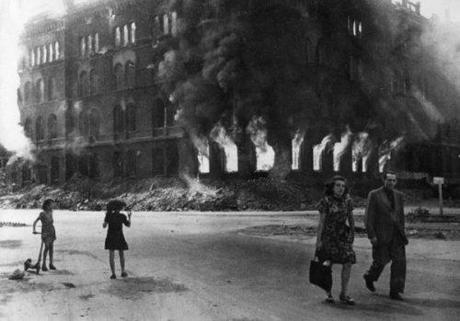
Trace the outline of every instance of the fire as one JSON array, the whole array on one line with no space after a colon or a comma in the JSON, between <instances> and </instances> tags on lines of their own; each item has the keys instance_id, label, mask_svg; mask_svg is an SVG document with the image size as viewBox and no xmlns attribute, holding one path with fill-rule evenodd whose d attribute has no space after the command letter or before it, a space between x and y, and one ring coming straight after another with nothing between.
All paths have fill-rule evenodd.
<instances>
[{"instance_id":1,"label":"fire","mask_svg":"<svg viewBox=\"0 0 460 321\"><path fill-rule=\"evenodd\" d=\"M323 155L326 149L332 144L333 140L333 135L331 134L323 138L323 139L320 144L314 146L313 149L313 167L314 171L321 171L322 169L322 161Z\"/></svg>"},{"instance_id":2,"label":"fire","mask_svg":"<svg viewBox=\"0 0 460 321\"><path fill-rule=\"evenodd\" d=\"M347 127L347 131L342 134L340 142L335 143L333 149L333 161L334 171L338 172L340 169L341 159L350 143L351 138L352 134L348 126Z\"/></svg>"},{"instance_id":3,"label":"fire","mask_svg":"<svg viewBox=\"0 0 460 321\"><path fill-rule=\"evenodd\" d=\"M261 117L253 117L247 127L247 132L249 133L251 140L255 146L256 152L256 171L268 171L273 168L274 164L275 157L275 153L272 147L268 144L267 139L267 131L265 127L266 121Z\"/></svg>"},{"instance_id":4,"label":"fire","mask_svg":"<svg viewBox=\"0 0 460 321\"><path fill-rule=\"evenodd\" d=\"M223 149L225 154L225 171L230 173L238 171L238 150L236 145L231 138L227 133L224 127L219 123L212 129L210 134L211 138L219 145L219 147Z\"/></svg>"},{"instance_id":5,"label":"fire","mask_svg":"<svg viewBox=\"0 0 460 321\"><path fill-rule=\"evenodd\" d=\"M379 172L383 173L385 169L387 163L391 158L392 152L396 150L402 143L404 139L404 137L400 137L390 142L385 140L379 148Z\"/></svg>"},{"instance_id":6,"label":"fire","mask_svg":"<svg viewBox=\"0 0 460 321\"><path fill-rule=\"evenodd\" d=\"M304 138L305 132L301 132L300 130L297 130L292 141L292 162L291 166L292 170L299 170L300 168L300 156L301 146L304 140Z\"/></svg>"},{"instance_id":7,"label":"fire","mask_svg":"<svg viewBox=\"0 0 460 321\"><path fill-rule=\"evenodd\" d=\"M198 152L197 159L198 157L199 168L199 172L203 174L210 173L210 162L209 158L210 152L208 139L203 137L199 137L193 136L192 140Z\"/></svg>"},{"instance_id":8,"label":"fire","mask_svg":"<svg viewBox=\"0 0 460 321\"><path fill-rule=\"evenodd\" d=\"M359 162L361 161L362 168L361 169L363 173L367 172L369 158L372 151L372 143L369 138L369 134L365 132L361 132L356 135L352 147L352 168L353 172L358 172L359 168Z\"/></svg>"}]
</instances>

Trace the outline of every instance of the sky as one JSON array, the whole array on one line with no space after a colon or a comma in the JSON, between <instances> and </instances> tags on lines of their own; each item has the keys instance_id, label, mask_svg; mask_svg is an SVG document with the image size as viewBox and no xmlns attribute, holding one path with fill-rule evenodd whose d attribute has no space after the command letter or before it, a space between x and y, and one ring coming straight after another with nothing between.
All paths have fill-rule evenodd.
<instances>
[{"instance_id":1,"label":"sky","mask_svg":"<svg viewBox=\"0 0 460 321\"><path fill-rule=\"evenodd\" d=\"M0 0L0 43L2 43L2 50L0 50L0 143L9 150L16 152L20 156L27 157L30 153L31 143L24 137L22 126L19 125L20 120L17 104L17 95L16 91L19 84L19 80L16 69L16 63L19 52L16 45L24 24L26 20L33 16L45 11L51 11L61 15L64 11L63 0ZM422 8L422 14L427 17L431 17L432 14L436 14L443 20L448 10L452 20L456 21L460 21L460 0L421 0ZM93 0L73 0L77 3L95 1ZM393 0L397 2L401 0Z\"/></svg>"}]
</instances>

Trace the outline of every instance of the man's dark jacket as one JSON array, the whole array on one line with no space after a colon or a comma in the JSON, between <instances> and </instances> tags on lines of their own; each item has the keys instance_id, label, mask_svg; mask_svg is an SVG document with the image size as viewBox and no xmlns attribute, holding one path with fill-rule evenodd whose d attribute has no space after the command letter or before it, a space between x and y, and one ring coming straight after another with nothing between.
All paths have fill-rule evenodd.
<instances>
[{"instance_id":1,"label":"man's dark jacket","mask_svg":"<svg viewBox=\"0 0 460 321\"><path fill-rule=\"evenodd\" d=\"M396 231L400 234L404 243L407 244L408 242L405 232L404 203L404 198L402 193L395 190L389 192L394 194L394 208L392 208L392 204L387 195L385 190L382 186L381 188L374 190L369 193L365 217L365 223L369 240L376 237L378 244L387 244L392 241Z\"/></svg>"}]
</instances>

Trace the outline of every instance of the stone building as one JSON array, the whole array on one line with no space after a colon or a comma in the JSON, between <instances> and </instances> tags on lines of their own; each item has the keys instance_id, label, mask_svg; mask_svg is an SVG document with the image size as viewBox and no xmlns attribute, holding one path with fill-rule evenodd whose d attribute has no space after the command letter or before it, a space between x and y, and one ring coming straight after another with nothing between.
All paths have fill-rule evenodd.
<instances>
[{"instance_id":1,"label":"stone building","mask_svg":"<svg viewBox=\"0 0 460 321\"><path fill-rule=\"evenodd\" d=\"M188 166L193 173L202 167L203 174L231 172L225 164L227 153L210 143L209 165L198 164L196 152L187 147L191 144L185 129L176 125L174 101L157 77L158 66L168 48L178 48L180 44L176 39L180 30L183 13L176 1L130 0L102 0L94 4L74 5L67 0L67 13L60 17L38 17L28 23L21 39L22 55L18 70L21 79L18 97L22 124L36 146L37 162L25 166L24 171L31 171L30 180L50 184L68 181L75 173L97 179L109 179L115 177L147 177L157 175L175 175ZM298 11L304 19L305 36L299 44L299 51L305 70L329 106L320 110L320 117L330 120L333 108L340 108L340 102L334 101L334 92L327 94L328 77L345 78L346 88L361 98L353 106L366 114L366 104L381 99L389 109L383 109L382 114L408 119L407 128L422 140L407 144L395 155L401 141L396 137L377 137L371 145L365 128L333 133L331 127L319 122L308 127L301 136L287 139L291 152L289 159L292 171L320 177L336 172L360 175L376 175L388 165L403 171L456 175L460 173L458 161L459 141L449 137L449 151L445 151L441 133L446 133L444 123L455 113L459 96L457 91L432 62L433 58L424 52L421 38L432 22L420 15L420 4L404 0L396 5L389 0L304 0L276 1L241 0L236 2L224 1L203 1L199 28L211 28L231 15L244 14L262 3L265 8L282 4ZM249 147L238 144L238 169L256 170L257 154L250 142ZM427 109L434 105L438 108L436 112ZM433 153L433 145L440 151Z\"/></svg>"}]
</instances>

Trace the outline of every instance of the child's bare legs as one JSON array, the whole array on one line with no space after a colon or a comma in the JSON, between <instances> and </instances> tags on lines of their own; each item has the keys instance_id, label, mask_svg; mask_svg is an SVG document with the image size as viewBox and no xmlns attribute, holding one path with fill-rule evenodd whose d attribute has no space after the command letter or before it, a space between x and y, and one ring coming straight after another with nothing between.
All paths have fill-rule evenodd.
<instances>
[{"instance_id":1,"label":"child's bare legs","mask_svg":"<svg viewBox=\"0 0 460 321\"><path fill-rule=\"evenodd\" d=\"M122 271L121 275L124 277L128 276L127 275L125 271L125 261L124 252L123 250L119 250L120 263L121 267L121 273Z\"/></svg>"},{"instance_id":2,"label":"child's bare legs","mask_svg":"<svg viewBox=\"0 0 460 321\"><path fill-rule=\"evenodd\" d=\"M47 271L48 269L46 265L46 259L49 252L49 244L50 243L46 242L45 241L44 246L43 258L42 269L43 271Z\"/></svg>"},{"instance_id":3,"label":"child's bare legs","mask_svg":"<svg viewBox=\"0 0 460 321\"><path fill-rule=\"evenodd\" d=\"M114 254L114 250L109 250L109 258L110 268L112 273L112 277L116 276L115 275L115 269Z\"/></svg>"},{"instance_id":4,"label":"child's bare legs","mask_svg":"<svg viewBox=\"0 0 460 321\"><path fill-rule=\"evenodd\" d=\"M53 257L54 259L54 242L50 242L49 247L49 263L50 269L54 270L55 269L56 269L53 263L54 262Z\"/></svg>"},{"instance_id":5,"label":"child's bare legs","mask_svg":"<svg viewBox=\"0 0 460 321\"><path fill-rule=\"evenodd\" d=\"M350 278L351 272L351 263L345 263L347 264L343 264L342 268L341 279L342 282L341 285L342 286L341 293L344 296L348 295L347 294L348 286Z\"/></svg>"}]
</instances>

